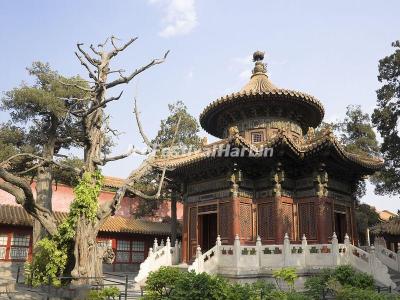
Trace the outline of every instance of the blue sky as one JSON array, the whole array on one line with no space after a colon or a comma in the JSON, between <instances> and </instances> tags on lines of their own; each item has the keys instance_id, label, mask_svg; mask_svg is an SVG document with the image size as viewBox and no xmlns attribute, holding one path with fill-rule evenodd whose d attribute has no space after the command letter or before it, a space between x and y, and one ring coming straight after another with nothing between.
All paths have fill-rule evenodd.
<instances>
[{"instance_id":1,"label":"blue sky","mask_svg":"<svg viewBox=\"0 0 400 300\"><path fill-rule=\"evenodd\" d=\"M191 113L197 117L206 105L217 98L231 92L238 91L246 82L252 65L250 57L254 50L266 50L266 60L270 77L277 86L303 91L312 94L322 101L326 110L326 119L335 120L344 116L346 105L359 103L365 111L372 112L376 101L375 91L379 86L377 79L377 61L391 52L390 42L400 38L400 1L282 1L232 1L167 0L99 1L1 1L0 6L0 31L1 47L0 64L3 76L0 81L0 91L6 91L18 85L22 80L31 82L25 70L34 60L46 61L64 75L85 74L73 53L77 41L89 44L104 41L107 36L114 35L125 40L135 36L140 38L115 61L115 67L131 70L153 58L160 57L167 49L171 50L167 62L146 72L129 85L123 87L125 92L120 102L109 105L108 110L112 117L112 125L125 134L121 136L115 149L115 154L125 152L130 145L142 146L132 114L132 100L134 95L138 96L145 128L150 138L156 134L160 120L168 115L167 104L179 100L184 101ZM139 157L132 157L126 160L109 164L105 169L105 174L124 177L139 163ZM398 197L377 197L370 188L364 200L380 209L397 210L400 206ZM4 113L0 113L0 121L4 121L9 117Z\"/></svg>"}]
</instances>

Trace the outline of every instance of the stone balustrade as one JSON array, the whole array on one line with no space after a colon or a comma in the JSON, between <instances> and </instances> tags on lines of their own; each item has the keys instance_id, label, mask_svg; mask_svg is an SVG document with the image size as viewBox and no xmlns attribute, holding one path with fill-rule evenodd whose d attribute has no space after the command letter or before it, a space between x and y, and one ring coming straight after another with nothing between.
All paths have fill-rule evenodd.
<instances>
[{"instance_id":1,"label":"stone balustrade","mask_svg":"<svg viewBox=\"0 0 400 300\"><path fill-rule=\"evenodd\" d=\"M223 276L234 277L258 277L270 276L274 270L285 267L294 267L300 273L306 274L319 269L330 268L341 265L351 265L356 269L372 275L377 282L386 286L396 287L388 273L388 269L375 254L373 246L369 253L351 244L347 233L343 244L339 244L336 234L334 233L330 244L308 244L305 236L302 237L301 243L291 244L287 233L284 237L284 243L279 245L262 244L260 237L258 237L255 245L241 245L239 236L236 235L233 245L222 245L219 235L214 246L203 254L198 245L194 262L188 267L188 271L199 273L219 274ZM178 265L180 249L177 244L173 251L168 238L165 246L160 247L155 239L154 247L150 250L148 258L141 264L139 273L135 279L136 282L143 282L151 271L155 271L162 266Z\"/></svg>"},{"instance_id":2,"label":"stone balustrade","mask_svg":"<svg viewBox=\"0 0 400 300\"><path fill-rule=\"evenodd\" d=\"M138 274L134 279L136 283L141 283L145 281L147 277L150 272L158 270L162 266L169 266L178 264L180 261L180 254L181 250L180 243L176 240L175 246L171 247L169 236L166 241L165 246L163 240L159 245L157 239L154 240L153 248L149 248L149 252L148 256L145 261L141 263L140 268Z\"/></svg>"}]
</instances>

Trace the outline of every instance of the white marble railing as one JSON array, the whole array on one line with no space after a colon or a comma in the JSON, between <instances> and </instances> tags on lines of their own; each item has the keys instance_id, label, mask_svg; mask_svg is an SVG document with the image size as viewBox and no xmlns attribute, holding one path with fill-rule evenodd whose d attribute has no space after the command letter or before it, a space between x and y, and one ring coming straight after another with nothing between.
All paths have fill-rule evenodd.
<instances>
[{"instance_id":1,"label":"white marble railing","mask_svg":"<svg viewBox=\"0 0 400 300\"><path fill-rule=\"evenodd\" d=\"M196 258L189 270L198 273L204 272L213 274L232 275L247 275L268 274L274 269L285 267L294 267L299 270L303 269L306 270L311 268L318 269L343 265L350 265L359 270L368 273L372 275L376 281L387 286L395 287L388 273L387 267L377 258L373 252L369 253L350 244L349 237L346 235L344 244L339 244L335 233L333 235L331 244L314 244L308 245L304 235L301 244L291 244L288 236L286 233L283 245L262 245L259 236L255 246L241 245L239 237L237 235L233 245L222 245L219 236L215 246L202 255L200 247L198 247Z\"/></svg>"},{"instance_id":2,"label":"white marble railing","mask_svg":"<svg viewBox=\"0 0 400 300\"><path fill-rule=\"evenodd\" d=\"M398 253L394 252L389 249L386 248L386 246L380 244L376 244L375 247L375 254L380 261L388 267L393 270L400 272L400 253Z\"/></svg>"},{"instance_id":3,"label":"white marble railing","mask_svg":"<svg viewBox=\"0 0 400 300\"><path fill-rule=\"evenodd\" d=\"M170 240L168 236L165 246L162 240L159 246L156 238L152 248L149 248L149 252L148 256L145 261L141 263L140 268L138 274L134 279L136 283L140 283L145 281L147 277L150 272L158 270L162 266L169 266L177 264L180 262L180 243L176 240L175 246L171 247Z\"/></svg>"}]
</instances>

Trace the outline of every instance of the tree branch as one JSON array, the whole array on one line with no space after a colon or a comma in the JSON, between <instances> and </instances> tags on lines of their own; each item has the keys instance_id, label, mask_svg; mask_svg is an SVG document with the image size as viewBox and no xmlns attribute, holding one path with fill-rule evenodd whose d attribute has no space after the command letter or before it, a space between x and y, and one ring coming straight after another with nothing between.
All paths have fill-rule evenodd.
<instances>
[{"instance_id":1,"label":"tree branch","mask_svg":"<svg viewBox=\"0 0 400 300\"><path fill-rule=\"evenodd\" d=\"M128 152L123 154L111 157L104 157L103 159L99 160L95 160L95 163L99 165L103 166L108 162L112 161L116 161L130 156L131 154L135 153L135 152L134 148L131 148Z\"/></svg>"},{"instance_id":2,"label":"tree branch","mask_svg":"<svg viewBox=\"0 0 400 300\"><path fill-rule=\"evenodd\" d=\"M79 84L72 83L74 84L70 83L67 83L60 80L59 81L60 83L66 86L71 86L79 89L85 91L89 92L93 92L93 90L89 88L87 88L77 85Z\"/></svg>"},{"instance_id":3,"label":"tree branch","mask_svg":"<svg viewBox=\"0 0 400 300\"><path fill-rule=\"evenodd\" d=\"M96 81L97 81L97 77L96 76L93 72L88 65L77 52L74 52L77 57L81 63L81 65L83 65L87 70L89 74L89 77Z\"/></svg>"},{"instance_id":4,"label":"tree branch","mask_svg":"<svg viewBox=\"0 0 400 300\"><path fill-rule=\"evenodd\" d=\"M137 69L127 77L121 77L111 82L106 84L106 88L108 89L123 83L129 83L134 77L153 66L163 63L167 57L167 56L169 52L168 50L161 59L154 59L149 63L148 64Z\"/></svg>"},{"instance_id":5,"label":"tree branch","mask_svg":"<svg viewBox=\"0 0 400 300\"><path fill-rule=\"evenodd\" d=\"M49 234L53 236L57 233L57 224L55 219L52 213L47 209L40 205L36 203L30 186L28 182L24 179L7 172L4 168L0 168L0 176L4 181L0 183L0 189L1 189L9 193L15 197L17 203L22 205L29 214L40 222L43 227L47 230Z\"/></svg>"},{"instance_id":6,"label":"tree branch","mask_svg":"<svg viewBox=\"0 0 400 300\"><path fill-rule=\"evenodd\" d=\"M82 118L86 117L101 107L105 107L107 103L111 102L112 101L119 100L123 93L123 91L121 91L119 95L116 97L112 97L101 102L95 105L88 109L85 113L81 115Z\"/></svg>"},{"instance_id":7,"label":"tree branch","mask_svg":"<svg viewBox=\"0 0 400 300\"><path fill-rule=\"evenodd\" d=\"M121 47L117 47L114 42L115 38L116 40L117 38L113 36L111 38L111 44L113 45L114 49L114 50L109 53L109 58L111 58L115 56L120 52L123 51L135 41L139 38L138 37L132 38L125 44Z\"/></svg>"},{"instance_id":8,"label":"tree branch","mask_svg":"<svg viewBox=\"0 0 400 300\"><path fill-rule=\"evenodd\" d=\"M91 57L88 53L84 51L81 47L84 44L82 43L77 43L77 47L79 51L83 54L87 61L95 67L97 68L100 64L100 61Z\"/></svg>"},{"instance_id":9,"label":"tree branch","mask_svg":"<svg viewBox=\"0 0 400 300\"><path fill-rule=\"evenodd\" d=\"M144 142L149 148L153 149L153 146L148 138L145 133L142 126L140 119L140 113L138 109L136 96L135 98L134 96L134 110L135 118L137 123L138 129L142 137Z\"/></svg>"}]
</instances>

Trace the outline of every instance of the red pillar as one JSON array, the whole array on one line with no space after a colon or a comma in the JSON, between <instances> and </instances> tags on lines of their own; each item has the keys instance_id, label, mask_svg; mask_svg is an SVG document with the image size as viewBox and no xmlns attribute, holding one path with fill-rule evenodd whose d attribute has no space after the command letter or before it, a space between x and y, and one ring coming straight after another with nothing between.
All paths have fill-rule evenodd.
<instances>
[{"instance_id":1,"label":"red pillar","mask_svg":"<svg viewBox=\"0 0 400 300\"><path fill-rule=\"evenodd\" d=\"M182 262L188 262L188 252L189 234L188 235L189 218L187 204L185 203L184 202L183 209L183 221L182 240Z\"/></svg>"},{"instance_id":2,"label":"red pillar","mask_svg":"<svg viewBox=\"0 0 400 300\"><path fill-rule=\"evenodd\" d=\"M274 197L275 207L275 217L273 221L275 224L275 243L278 244L282 244L284 239L283 221L282 208L281 201L281 197L276 196Z\"/></svg>"}]
</instances>

